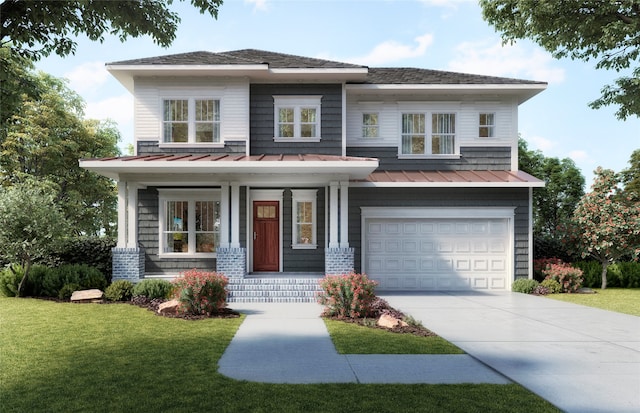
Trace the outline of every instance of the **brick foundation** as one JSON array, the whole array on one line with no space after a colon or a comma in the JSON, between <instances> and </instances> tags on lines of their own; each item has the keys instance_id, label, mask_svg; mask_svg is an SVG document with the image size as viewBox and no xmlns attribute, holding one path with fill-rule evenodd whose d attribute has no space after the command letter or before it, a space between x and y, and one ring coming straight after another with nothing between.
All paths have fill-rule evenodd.
<instances>
[{"instance_id":1,"label":"brick foundation","mask_svg":"<svg viewBox=\"0 0 640 413\"><path fill-rule=\"evenodd\" d=\"M143 248L112 248L112 280L127 280L135 283L144 278L145 270L145 254Z\"/></svg>"},{"instance_id":2,"label":"brick foundation","mask_svg":"<svg viewBox=\"0 0 640 413\"><path fill-rule=\"evenodd\" d=\"M336 275L347 274L354 271L354 248L327 248L325 251L325 273L328 275Z\"/></svg>"},{"instance_id":3,"label":"brick foundation","mask_svg":"<svg viewBox=\"0 0 640 413\"><path fill-rule=\"evenodd\" d=\"M244 278L247 272L246 269L246 248L217 248L216 271L225 275L230 278Z\"/></svg>"}]
</instances>

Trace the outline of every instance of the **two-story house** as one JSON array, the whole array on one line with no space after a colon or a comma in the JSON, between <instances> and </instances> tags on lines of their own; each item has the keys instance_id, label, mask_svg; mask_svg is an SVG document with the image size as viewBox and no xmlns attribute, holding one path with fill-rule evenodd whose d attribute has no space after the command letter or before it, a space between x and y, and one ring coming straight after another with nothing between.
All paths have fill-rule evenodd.
<instances>
[{"instance_id":1,"label":"two-story house","mask_svg":"<svg viewBox=\"0 0 640 413\"><path fill-rule=\"evenodd\" d=\"M509 290L514 278L531 276L532 246L531 190L543 182L518 170L518 106L545 89L547 83L413 68L377 68L250 49L219 53L197 52L108 63L107 68L134 96L136 156L80 160L81 166L118 181L118 243L113 252L113 278L139 279L156 276L170 278L189 268L215 269L236 280L280 275L364 272L380 283L380 290Z\"/></svg>"}]
</instances>

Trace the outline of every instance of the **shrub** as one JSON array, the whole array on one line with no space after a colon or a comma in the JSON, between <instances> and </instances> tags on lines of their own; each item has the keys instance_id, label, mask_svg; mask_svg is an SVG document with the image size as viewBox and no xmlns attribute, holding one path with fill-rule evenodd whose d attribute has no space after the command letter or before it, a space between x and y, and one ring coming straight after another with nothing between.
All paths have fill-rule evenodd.
<instances>
[{"instance_id":1,"label":"shrub","mask_svg":"<svg viewBox=\"0 0 640 413\"><path fill-rule=\"evenodd\" d=\"M546 295L550 292L548 288L540 284L541 285L537 285L532 292L532 294L537 295Z\"/></svg>"},{"instance_id":2,"label":"shrub","mask_svg":"<svg viewBox=\"0 0 640 413\"><path fill-rule=\"evenodd\" d=\"M560 284L562 292L569 293L577 292L581 288L583 280L582 277L582 271L567 264L551 264L543 272L547 278L555 280Z\"/></svg>"},{"instance_id":3,"label":"shrub","mask_svg":"<svg viewBox=\"0 0 640 413\"><path fill-rule=\"evenodd\" d=\"M550 258L541 258L533 260L533 265L534 279L540 282L544 280L545 276L542 272L547 269L549 265L554 264L564 264L564 262L561 258L552 257Z\"/></svg>"},{"instance_id":4,"label":"shrub","mask_svg":"<svg viewBox=\"0 0 640 413\"><path fill-rule=\"evenodd\" d=\"M70 284L65 284L60 290L58 294L58 298L62 300L66 300L70 299L74 291L80 290L81 288L78 284L72 283L68 283Z\"/></svg>"},{"instance_id":5,"label":"shrub","mask_svg":"<svg viewBox=\"0 0 640 413\"><path fill-rule=\"evenodd\" d=\"M602 266L600 262L594 261L578 261L573 263L572 262L572 266L579 269L583 271L583 286L591 288L601 288L601 281Z\"/></svg>"},{"instance_id":6,"label":"shrub","mask_svg":"<svg viewBox=\"0 0 640 413\"><path fill-rule=\"evenodd\" d=\"M134 287L133 283L127 280L116 280L110 285L106 288L105 292L105 296L108 300L113 301L127 301L131 300Z\"/></svg>"},{"instance_id":7,"label":"shrub","mask_svg":"<svg viewBox=\"0 0 640 413\"><path fill-rule=\"evenodd\" d=\"M214 314L226 306L228 278L222 274L214 272L208 272L194 269L182 273L181 276L173 281L175 288L175 296L180 301L182 311L190 314L199 315L209 315Z\"/></svg>"},{"instance_id":8,"label":"shrub","mask_svg":"<svg viewBox=\"0 0 640 413\"><path fill-rule=\"evenodd\" d=\"M41 290L39 295L50 297L58 297L60 291L65 284L76 284L83 289L98 289L103 290L106 286L106 279L102 273L95 268L82 264L70 264L64 265L57 268L53 268L46 271L42 280Z\"/></svg>"},{"instance_id":9,"label":"shrub","mask_svg":"<svg viewBox=\"0 0 640 413\"><path fill-rule=\"evenodd\" d=\"M320 286L322 291L318 296L318 302L325 306L324 315L329 316L335 316L341 318L357 318L370 316L372 313L372 306L376 297L374 292L377 282L368 279L366 274L349 273L345 275L327 276L320 280Z\"/></svg>"},{"instance_id":10,"label":"shrub","mask_svg":"<svg viewBox=\"0 0 640 413\"><path fill-rule=\"evenodd\" d=\"M112 267L112 249L116 244L115 238L109 237L88 237L82 236L65 240L50 251L45 256L38 258L38 263L52 268L70 264L84 264L98 269L104 276L107 284L111 281Z\"/></svg>"},{"instance_id":11,"label":"shrub","mask_svg":"<svg viewBox=\"0 0 640 413\"><path fill-rule=\"evenodd\" d=\"M527 294L531 294L539 284L536 280L532 279L522 278L517 278L512 284L512 291Z\"/></svg>"},{"instance_id":12,"label":"shrub","mask_svg":"<svg viewBox=\"0 0 640 413\"><path fill-rule=\"evenodd\" d=\"M541 286L546 288L549 291L547 292L553 294L560 293L562 290L561 286L559 282L553 279L549 278L544 280L540 283Z\"/></svg>"},{"instance_id":13,"label":"shrub","mask_svg":"<svg viewBox=\"0 0 640 413\"><path fill-rule=\"evenodd\" d=\"M158 299L156 298L165 299L171 296L174 287L172 283L168 281L164 280L154 279L145 279L136 284L133 288L133 296L144 296L150 299Z\"/></svg>"},{"instance_id":14,"label":"shrub","mask_svg":"<svg viewBox=\"0 0 640 413\"><path fill-rule=\"evenodd\" d=\"M617 279L615 280L618 285L612 285L610 286L625 288L640 288L640 262L636 261L630 261L626 262L618 262L611 266L615 268L614 272Z\"/></svg>"},{"instance_id":15,"label":"shrub","mask_svg":"<svg viewBox=\"0 0 640 413\"><path fill-rule=\"evenodd\" d=\"M0 273L0 294L6 297L16 297L18 294L18 287L24 273L24 269L20 265L16 264L10 264L3 269Z\"/></svg>"}]
</instances>

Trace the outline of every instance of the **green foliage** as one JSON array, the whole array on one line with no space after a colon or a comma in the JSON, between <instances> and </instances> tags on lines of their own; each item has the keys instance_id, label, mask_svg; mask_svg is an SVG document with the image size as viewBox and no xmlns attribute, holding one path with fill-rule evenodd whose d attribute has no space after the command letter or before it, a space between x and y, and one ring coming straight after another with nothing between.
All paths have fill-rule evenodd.
<instances>
[{"instance_id":1,"label":"green foliage","mask_svg":"<svg viewBox=\"0 0 640 413\"><path fill-rule=\"evenodd\" d=\"M111 282L112 266L112 249L116 244L115 238L109 237L91 237L81 236L66 239L46 254L45 256L38 259L39 262L50 267L54 267L66 264L84 264L96 268L105 275L107 282Z\"/></svg>"},{"instance_id":2,"label":"green foliage","mask_svg":"<svg viewBox=\"0 0 640 413\"><path fill-rule=\"evenodd\" d=\"M517 278L512 284L512 291L527 294L531 294L539 284L536 280L532 279L522 278Z\"/></svg>"},{"instance_id":3,"label":"green foliage","mask_svg":"<svg viewBox=\"0 0 640 413\"><path fill-rule=\"evenodd\" d=\"M354 318L367 317L372 315L372 306L376 298L375 293L375 288L378 283L370 279L364 274L351 273L346 275L326 276L320 280L320 286L322 291L318 296L318 302L325 307L323 314L327 316L335 316L339 318Z\"/></svg>"},{"instance_id":4,"label":"green foliage","mask_svg":"<svg viewBox=\"0 0 640 413\"><path fill-rule=\"evenodd\" d=\"M597 261L589 260L591 261L578 261L572 262L572 266L579 269L583 272L583 286L590 288L600 288L601 284L602 264Z\"/></svg>"},{"instance_id":5,"label":"green foliage","mask_svg":"<svg viewBox=\"0 0 640 413\"><path fill-rule=\"evenodd\" d=\"M221 309L226 307L228 278L221 274L214 272L207 272L194 269L182 273L180 277L175 279L173 282L176 298L180 301L182 311L189 314L200 315L207 315L216 314Z\"/></svg>"},{"instance_id":6,"label":"green foliage","mask_svg":"<svg viewBox=\"0 0 640 413\"><path fill-rule=\"evenodd\" d=\"M548 291L549 293L553 294L560 293L562 289L560 284L557 280L549 278L550 279L544 279L540 284L540 286L545 287Z\"/></svg>"},{"instance_id":7,"label":"green foliage","mask_svg":"<svg viewBox=\"0 0 640 413\"><path fill-rule=\"evenodd\" d=\"M137 283L134 287L132 292L133 296L144 296L150 299L165 299L171 296L174 286L171 282L165 280L155 279L146 279Z\"/></svg>"},{"instance_id":8,"label":"green foliage","mask_svg":"<svg viewBox=\"0 0 640 413\"><path fill-rule=\"evenodd\" d=\"M568 293L575 293L581 288L583 283L582 272L580 269L575 268L568 264L563 263L561 264L549 264L546 269L542 271L546 278L544 279L551 279L557 281L561 288L561 292Z\"/></svg>"},{"instance_id":9,"label":"green foliage","mask_svg":"<svg viewBox=\"0 0 640 413\"><path fill-rule=\"evenodd\" d=\"M624 186L623 195L632 199L640 200L640 149L636 149L632 154L629 161L630 166L621 172L621 182Z\"/></svg>"},{"instance_id":10,"label":"green foliage","mask_svg":"<svg viewBox=\"0 0 640 413\"><path fill-rule=\"evenodd\" d=\"M63 287L68 284L73 284L78 285L80 289L97 289L104 290L107 282L103 274L95 268L82 264L69 264L54 268L50 268L45 274L42 280L41 295L47 297L58 297Z\"/></svg>"},{"instance_id":11,"label":"green foliage","mask_svg":"<svg viewBox=\"0 0 640 413\"><path fill-rule=\"evenodd\" d=\"M74 292L82 289L83 288L79 285L75 283L68 283L70 284L65 284L60 290L58 294L58 298L62 300L69 300Z\"/></svg>"},{"instance_id":12,"label":"green foliage","mask_svg":"<svg viewBox=\"0 0 640 413\"><path fill-rule=\"evenodd\" d=\"M582 259L589 256L603 264L602 279L602 290L607 287L607 266L624 256L637 257L640 253L640 202L634 202L633 199L620 197L617 192L620 177L611 170L599 168L595 171L596 177L591 191L583 196L576 209L573 216L566 229L566 241L573 252L581 255Z\"/></svg>"},{"instance_id":13,"label":"green foliage","mask_svg":"<svg viewBox=\"0 0 640 413\"><path fill-rule=\"evenodd\" d=\"M117 280L110 284L105 291L105 296L108 300L113 301L128 301L132 299L134 288L135 288L133 283L127 280Z\"/></svg>"},{"instance_id":14,"label":"green foliage","mask_svg":"<svg viewBox=\"0 0 640 413\"><path fill-rule=\"evenodd\" d=\"M14 297L18 296L18 288L24 274L24 270L21 265L15 264L11 264L0 271L0 295L7 297Z\"/></svg>"},{"instance_id":15,"label":"green foliage","mask_svg":"<svg viewBox=\"0 0 640 413\"><path fill-rule=\"evenodd\" d=\"M537 43L558 58L568 57L586 61L597 58L596 69L612 69L620 71L635 65L640 54L640 7L636 1L611 1L589 0L578 2L503 0L480 0L483 13L483 18L499 32L505 42L513 42L518 39L529 39ZM640 116L640 68L636 67L630 76L618 79L615 86L604 87L602 96L590 105L595 108L609 104L616 104L620 107L616 115L622 120L631 115Z\"/></svg>"}]
</instances>

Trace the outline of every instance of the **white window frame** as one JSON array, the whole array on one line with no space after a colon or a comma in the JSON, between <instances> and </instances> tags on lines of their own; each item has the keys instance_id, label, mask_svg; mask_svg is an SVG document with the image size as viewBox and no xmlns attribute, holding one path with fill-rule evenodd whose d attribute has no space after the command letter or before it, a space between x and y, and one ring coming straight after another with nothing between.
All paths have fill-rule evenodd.
<instances>
[{"instance_id":1,"label":"white window frame","mask_svg":"<svg viewBox=\"0 0 640 413\"><path fill-rule=\"evenodd\" d=\"M376 111L368 111L362 112L361 121L361 138L365 140L380 139L380 113ZM374 125L367 125L365 122L365 115L377 115L377 123ZM364 133L366 129L374 129L376 132L375 136L368 136Z\"/></svg>"},{"instance_id":2,"label":"white window frame","mask_svg":"<svg viewBox=\"0 0 640 413\"><path fill-rule=\"evenodd\" d=\"M322 96L273 96L274 102L274 142L320 142L321 138L321 102ZM294 137L279 137L279 110L287 108L293 109L294 113ZM315 109L316 113L316 136L312 137L301 137L301 111L304 109Z\"/></svg>"},{"instance_id":3,"label":"white window frame","mask_svg":"<svg viewBox=\"0 0 640 413\"><path fill-rule=\"evenodd\" d=\"M457 110L450 110L446 109L440 110L416 110L408 108L400 110L399 127L398 158L401 159L456 159L460 157L460 140L458 123L460 118ZM425 153L417 154L403 153L403 133L402 129L403 125L403 115L424 115L425 119L425 129L424 134L411 134L414 135L424 135L425 143ZM432 154L432 141L433 135L438 135L437 131L433 131L433 115L454 115L455 119L454 128L456 132L453 135L454 142L453 145L453 153L437 154Z\"/></svg>"},{"instance_id":4,"label":"white window frame","mask_svg":"<svg viewBox=\"0 0 640 413\"><path fill-rule=\"evenodd\" d=\"M292 249L317 249L317 190L292 190L292 238ZM297 206L298 202L311 202L312 212L312 238L309 243L297 243L298 235Z\"/></svg>"},{"instance_id":5,"label":"white window frame","mask_svg":"<svg viewBox=\"0 0 640 413\"><path fill-rule=\"evenodd\" d=\"M161 124L160 145L169 147L176 146L188 146L192 147L201 146L209 147L214 146L223 146L222 129L222 99L217 96L171 96L167 95L162 97L160 101L160 118ZM165 142L165 125L171 122L164 119L164 110L165 102L173 100L186 100L188 105L187 113L188 117L187 121L188 133L187 142ZM196 121L196 102L201 100L212 100L218 103L218 120L215 119L215 114L212 122L214 129L214 142L196 142L196 125L204 121ZM215 140L215 132L217 128L218 141Z\"/></svg>"},{"instance_id":6,"label":"white window frame","mask_svg":"<svg viewBox=\"0 0 640 413\"><path fill-rule=\"evenodd\" d=\"M478 115L478 137L481 139L492 139L496 137L496 112L480 112ZM481 121L481 116L492 116L492 123L483 124ZM479 131L483 128L487 128L488 131L487 136L483 136Z\"/></svg>"},{"instance_id":7,"label":"white window frame","mask_svg":"<svg viewBox=\"0 0 640 413\"><path fill-rule=\"evenodd\" d=\"M159 199L158 254L160 258L187 258L191 257L204 258L214 258L217 256L216 252L196 252L196 234L195 203L198 201L211 201L221 203L221 190L213 189L201 190L197 191L191 190L167 190L159 189ZM176 201L188 202L188 214L189 218L187 231L189 252L165 252L165 236L166 212L167 202ZM218 215L221 221L223 212L221 207ZM218 225L218 235L222 226ZM218 240L221 239L219 234ZM220 245L215 245L216 248Z\"/></svg>"}]
</instances>

